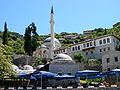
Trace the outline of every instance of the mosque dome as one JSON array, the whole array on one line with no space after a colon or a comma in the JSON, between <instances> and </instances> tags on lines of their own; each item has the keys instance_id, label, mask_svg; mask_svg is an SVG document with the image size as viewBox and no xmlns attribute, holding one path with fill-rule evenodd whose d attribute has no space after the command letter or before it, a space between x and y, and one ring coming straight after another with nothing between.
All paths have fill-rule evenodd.
<instances>
[{"instance_id":1,"label":"mosque dome","mask_svg":"<svg viewBox=\"0 0 120 90\"><path fill-rule=\"evenodd\" d=\"M15 65L12 65L13 70L15 71L19 70L19 67Z\"/></svg>"},{"instance_id":2,"label":"mosque dome","mask_svg":"<svg viewBox=\"0 0 120 90\"><path fill-rule=\"evenodd\" d=\"M24 65L23 68L23 70L33 70L33 67L29 65Z\"/></svg>"},{"instance_id":3,"label":"mosque dome","mask_svg":"<svg viewBox=\"0 0 120 90\"><path fill-rule=\"evenodd\" d=\"M43 67L45 66L43 65L39 65L38 64L37 69L39 69Z\"/></svg>"},{"instance_id":4,"label":"mosque dome","mask_svg":"<svg viewBox=\"0 0 120 90\"><path fill-rule=\"evenodd\" d=\"M44 40L44 43L49 42L51 42L51 37L47 38ZM58 39L54 38L54 41L58 43L60 43Z\"/></svg>"},{"instance_id":5,"label":"mosque dome","mask_svg":"<svg viewBox=\"0 0 120 90\"><path fill-rule=\"evenodd\" d=\"M65 54L57 54L54 58L54 60L64 60L73 61L71 57L69 55Z\"/></svg>"},{"instance_id":6,"label":"mosque dome","mask_svg":"<svg viewBox=\"0 0 120 90\"><path fill-rule=\"evenodd\" d=\"M51 41L51 37L48 38L44 40L44 45L48 48L50 48ZM58 39L54 38L55 45L54 49L60 48L61 46L61 45Z\"/></svg>"}]
</instances>

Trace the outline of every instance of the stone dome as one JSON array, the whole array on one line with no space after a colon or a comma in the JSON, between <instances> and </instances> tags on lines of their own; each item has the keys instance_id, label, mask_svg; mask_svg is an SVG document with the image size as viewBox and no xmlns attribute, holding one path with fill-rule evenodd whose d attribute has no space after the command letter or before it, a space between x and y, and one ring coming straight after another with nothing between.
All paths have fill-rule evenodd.
<instances>
[{"instance_id":1,"label":"stone dome","mask_svg":"<svg viewBox=\"0 0 120 90\"><path fill-rule=\"evenodd\" d=\"M47 38L44 40L44 43L49 42L51 42L51 37ZM58 43L60 43L58 39L54 38L54 41Z\"/></svg>"},{"instance_id":2,"label":"stone dome","mask_svg":"<svg viewBox=\"0 0 120 90\"><path fill-rule=\"evenodd\" d=\"M43 65L39 65L38 64L37 69L39 69L43 67L45 66Z\"/></svg>"},{"instance_id":3,"label":"stone dome","mask_svg":"<svg viewBox=\"0 0 120 90\"><path fill-rule=\"evenodd\" d=\"M66 60L73 61L71 57L69 55L65 54L57 54L54 58L54 60Z\"/></svg>"},{"instance_id":4,"label":"stone dome","mask_svg":"<svg viewBox=\"0 0 120 90\"><path fill-rule=\"evenodd\" d=\"M12 65L12 69L15 71L19 70L19 67L15 65Z\"/></svg>"},{"instance_id":5,"label":"stone dome","mask_svg":"<svg viewBox=\"0 0 120 90\"><path fill-rule=\"evenodd\" d=\"M23 70L33 70L33 67L29 65L24 65L23 68Z\"/></svg>"},{"instance_id":6,"label":"stone dome","mask_svg":"<svg viewBox=\"0 0 120 90\"><path fill-rule=\"evenodd\" d=\"M50 49L51 41L51 37L48 38L44 40L44 45L49 49ZM61 46L61 45L58 39L54 38L54 41L55 45L54 49L60 48Z\"/></svg>"}]
</instances>

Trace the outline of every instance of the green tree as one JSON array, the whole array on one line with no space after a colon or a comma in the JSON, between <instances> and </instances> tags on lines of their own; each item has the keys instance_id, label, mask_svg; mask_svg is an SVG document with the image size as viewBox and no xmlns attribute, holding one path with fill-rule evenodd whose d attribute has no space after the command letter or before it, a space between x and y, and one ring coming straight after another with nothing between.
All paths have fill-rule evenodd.
<instances>
[{"instance_id":1,"label":"green tree","mask_svg":"<svg viewBox=\"0 0 120 90\"><path fill-rule=\"evenodd\" d=\"M74 56L74 58L77 62L86 61L87 59L87 58L79 52L80 53L76 53Z\"/></svg>"},{"instance_id":2,"label":"green tree","mask_svg":"<svg viewBox=\"0 0 120 90\"><path fill-rule=\"evenodd\" d=\"M107 29L105 27L104 34L105 35L107 35Z\"/></svg>"},{"instance_id":3,"label":"green tree","mask_svg":"<svg viewBox=\"0 0 120 90\"><path fill-rule=\"evenodd\" d=\"M7 23L5 22L3 35L3 43L4 45L8 43L8 34Z\"/></svg>"},{"instance_id":4,"label":"green tree","mask_svg":"<svg viewBox=\"0 0 120 90\"><path fill-rule=\"evenodd\" d=\"M25 52L29 55L31 55L31 34L30 27L28 26L25 31L25 35L24 40L25 38L24 44L24 48Z\"/></svg>"},{"instance_id":5,"label":"green tree","mask_svg":"<svg viewBox=\"0 0 120 90\"><path fill-rule=\"evenodd\" d=\"M38 35L36 31L36 27L34 23L31 24L26 28L25 33L25 38L24 36L25 39L24 44L24 48L26 53L31 56L36 49L38 45L37 38L38 40Z\"/></svg>"},{"instance_id":6,"label":"green tree","mask_svg":"<svg viewBox=\"0 0 120 90\"><path fill-rule=\"evenodd\" d=\"M35 64L36 66L39 65L43 65L47 63L47 58L36 58L35 60Z\"/></svg>"},{"instance_id":7,"label":"green tree","mask_svg":"<svg viewBox=\"0 0 120 90\"><path fill-rule=\"evenodd\" d=\"M6 75L10 75L14 74L14 72L11 66L12 64L10 58L4 55L0 54L0 78L4 77Z\"/></svg>"}]
</instances>

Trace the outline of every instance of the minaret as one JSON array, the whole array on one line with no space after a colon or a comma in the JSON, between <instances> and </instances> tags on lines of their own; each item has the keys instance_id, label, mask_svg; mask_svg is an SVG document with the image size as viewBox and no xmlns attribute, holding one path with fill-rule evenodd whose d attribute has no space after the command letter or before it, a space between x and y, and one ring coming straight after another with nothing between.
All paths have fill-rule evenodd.
<instances>
[{"instance_id":1,"label":"minaret","mask_svg":"<svg viewBox=\"0 0 120 90\"><path fill-rule=\"evenodd\" d=\"M54 37L54 22L55 24L54 20L54 16L53 7L52 5L51 10L50 23L51 36L51 40L50 49L50 59L53 60L53 55L54 55L53 51L55 46Z\"/></svg>"}]
</instances>

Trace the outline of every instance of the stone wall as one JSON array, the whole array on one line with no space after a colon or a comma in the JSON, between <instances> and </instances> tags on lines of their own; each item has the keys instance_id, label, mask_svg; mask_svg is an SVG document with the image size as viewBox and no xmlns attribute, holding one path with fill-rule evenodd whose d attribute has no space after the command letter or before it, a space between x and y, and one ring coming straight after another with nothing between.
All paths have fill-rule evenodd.
<instances>
[{"instance_id":1,"label":"stone wall","mask_svg":"<svg viewBox=\"0 0 120 90\"><path fill-rule=\"evenodd\" d=\"M106 70L107 72L109 67L111 71L111 69L120 68L120 51L111 51L107 53L108 54L103 55L102 60L102 71L106 72ZM115 61L115 57L119 58L118 59L118 61ZM107 59L109 59L108 61L107 63Z\"/></svg>"},{"instance_id":2,"label":"stone wall","mask_svg":"<svg viewBox=\"0 0 120 90\"><path fill-rule=\"evenodd\" d=\"M22 66L27 64L32 66L35 61L35 57L31 56L23 55L14 55L12 56L13 60L13 64L17 65L18 66Z\"/></svg>"},{"instance_id":3,"label":"stone wall","mask_svg":"<svg viewBox=\"0 0 120 90\"><path fill-rule=\"evenodd\" d=\"M50 63L49 66L49 70L50 72L59 73L66 74L70 73L74 75L76 72L80 70L80 68L78 63L72 62L66 61L68 62L64 61L62 61L58 63Z\"/></svg>"}]
</instances>

